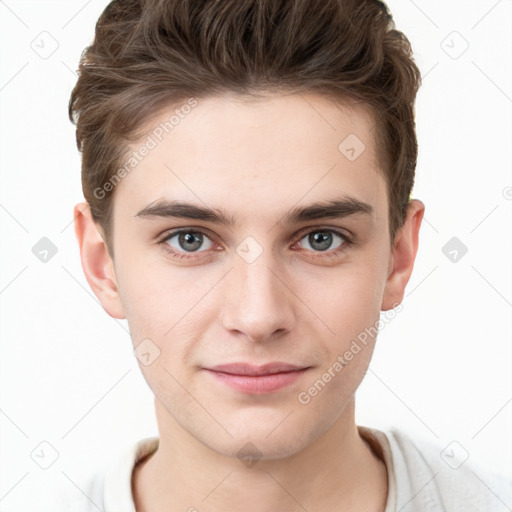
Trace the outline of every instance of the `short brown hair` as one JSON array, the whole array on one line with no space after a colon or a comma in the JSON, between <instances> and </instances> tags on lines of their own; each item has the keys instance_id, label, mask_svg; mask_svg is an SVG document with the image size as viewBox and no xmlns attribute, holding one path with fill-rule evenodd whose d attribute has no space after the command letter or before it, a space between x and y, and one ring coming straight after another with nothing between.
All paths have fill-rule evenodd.
<instances>
[{"instance_id":1,"label":"short brown hair","mask_svg":"<svg viewBox=\"0 0 512 512\"><path fill-rule=\"evenodd\" d=\"M94 219L102 227L111 253L113 189L98 198L94 191L100 189L118 170L129 141L136 140L141 126L164 107L191 98L203 98L221 93L255 94L260 91L316 92L342 100L349 98L370 107L375 120L376 141L380 163L386 179L389 204L389 230L392 243L404 220L413 185L417 158L417 145L414 116L414 103L421 80L420 72L413 60L411 46L405 35L397 30L385 3L374 0L114 0L104 10L97 22L94 41L82 54L78 71L79 77L69 100L69 117L76 125L76 141L82 156L82 189Z\"/></svg>"}]
</instances>

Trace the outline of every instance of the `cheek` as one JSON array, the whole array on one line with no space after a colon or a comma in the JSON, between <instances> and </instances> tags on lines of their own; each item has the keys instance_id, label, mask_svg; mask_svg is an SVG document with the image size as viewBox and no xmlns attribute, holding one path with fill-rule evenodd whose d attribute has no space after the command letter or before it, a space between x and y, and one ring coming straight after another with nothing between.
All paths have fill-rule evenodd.
<instances>
[{"instance_id":1,"label":"cheek","mask_svg":"<svg viewBox=\"0 0 512 512\"><path fill-rule=\"evenodd\" d=\"M356 336L359 330L363 329L375 321L379 316L384 288L381 269L374 265L358 262L357 264L349 265L330 276L321 287L312 288L311 296L311 302L315 304L315 308L319 315L337 336L346 340L348 336Z\"/></svg>"},{"instance_id":2,"label":"cheek","mask_svg":"<svg viewBox=\"0 0 512 512\"><path fill-rule=\"evenodd\" d=\"M183 392L177 382L187 383L189 369L187 365L192 364L191 356L197 348L195 340L202 339L207 315L204 309L207 302L203 297L212 286L211 279L204 282L188 278L184 274L160 264L141 265L134 271L136 264L126 260L120 273L126 278L120 282L120 291L130 331L130 335L140 369L149 386L157 394L171 394Z\"/></svg>"},{"instance_id":3,"label":"cheek","mask_svg":"<svg viewBox=\"0 0 512 512\"><path fill-rule=\"evenodd\" d=\"M296 397L299 404L320 410L328 407L331 411L331 418L340 414L347 403L357 390L367 371L373 352L378 331L378 316L371 318L367 311L356 318L350 315L348 308L345 315L338 315L338 321L333 324L337 334L324 341L324 355L322 363L296 393ZM330 417L324 411L318 416ZM353 309L357 309L356 303Z\"/></svg>"},{"instance_id":4,"label":"cheek","mask_svg":"<svg viewBox=\"0 0 512 512\"><path fill-rule=\"evenodd\" d=\"M360 262L360 264L348 266L346 272L340 271L329 285L327 293L317 299L315 308L321 312L321 318L330 331L323 339L323 345L325 352L321 367L315 375L312 383L311 394L307 393L306 400L316 393L322 394L339 405L343 404L355 391L366 373L373 351L379 328L380 308L382 301L382 280L380 266L370 263Z\"/></svg>"},{"instance_id":5,"label":"cheek","mask_svg":"<svg viewBox=\"0 0 512 512\"><path fill-rule=\"evenodd\" d=\"M148 261L144 261L143 257L137 258L133 255L119 262L119 290L134 344L139 340L147 337L151 338L162 339L186 312L186 304L196 295L190 282L181 282L177 273L166 272L165 266Z\"/></svg>"}]
</instances>

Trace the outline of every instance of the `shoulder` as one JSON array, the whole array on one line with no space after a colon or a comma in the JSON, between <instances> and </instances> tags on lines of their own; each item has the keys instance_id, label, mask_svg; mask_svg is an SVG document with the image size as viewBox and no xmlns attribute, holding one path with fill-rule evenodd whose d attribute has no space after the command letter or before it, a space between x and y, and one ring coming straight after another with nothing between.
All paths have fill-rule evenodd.
<instances>
[{"instance_id":1,"label":"shoulder","mask_svg":"<svg viewBox=\"0 0 512 512\"><path fill-rule=\"evenodd\" d=\"M103 504L104 484L106 470L99 470L87 479L85 484L79 484L75 483L73 488L60 497L53 505L54 510L61 512L96 512L99 510L104 510Z\"/></svg>"},{"instance_id":2,"label":"shoulder","mask_svg":"<svg viewBox=\"0 0 512 512\"><path fill-rule=\"evenodd\" d=\"M94 473L88 478L85 484L76 485L73 493L68 496L63 496L55 507L57 511L76 512L96 512L100 510L104 512L135 512L131 488L131 479L133 470L137 463L154 452L158 446L159 437L149 437L136 442L122 451L119 456L112 458L110 463Z\"/></svg>"},{"instance_id":3,"label":"shoulder","mask_svg":"<svg viewBox=\"0 0 512 512\"><path fill-rule=\"evenodd\" d=\"M512 482L503 476L484 469L477 463L471 461L470 453L458 441L453 441L445 446L419 439L415 439L396 429L391 429L385 432L389 442L394 464L397 487L409 487L417 496L409 496L410 503L417 500L438 505L442 510L451 511L455 510L497 512L509 510L512 505ZM436 509L425 507L425 510ZM408 498L404 495L403 500Z\"/></svg>"}]
</instances>

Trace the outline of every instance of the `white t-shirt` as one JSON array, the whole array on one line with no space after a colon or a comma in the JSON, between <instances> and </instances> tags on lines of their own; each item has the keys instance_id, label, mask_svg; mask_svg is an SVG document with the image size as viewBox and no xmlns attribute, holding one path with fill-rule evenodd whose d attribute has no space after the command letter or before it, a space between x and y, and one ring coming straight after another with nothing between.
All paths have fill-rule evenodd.
<instances>
[{"instance_id":1,"label":"white t-shirt","mask_svg":"<svg viewBox=\"0 0 512 512\"><path fill-rule=\"evenodd\" d=\"M504 512L512 510L512 482L499 475L480 470L465 459L467 455L462 446L454 442L444 450L423 441L414 441L403 433L395 429L384 431L358 425L359 433L379 454L386 464L388 476L388 494L385 512ZM89 488L84 490L86 497L82 496L75 504L66 506L66 511L73 512L136 512L131 491L132 471L137 462L154 452L158 447L158 436L141 440L128 449L116 465L104 474L99 472L91 481Z\"/></svg>"}]
</instances>

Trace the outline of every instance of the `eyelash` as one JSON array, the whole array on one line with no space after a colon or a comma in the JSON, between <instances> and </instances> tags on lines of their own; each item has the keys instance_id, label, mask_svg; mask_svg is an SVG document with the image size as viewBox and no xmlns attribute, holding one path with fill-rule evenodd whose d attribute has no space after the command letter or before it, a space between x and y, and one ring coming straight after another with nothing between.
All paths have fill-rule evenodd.
<instances>
[{"instance_id":1,"label":"eyelash","mask_svg":"<svg viewBox=\"0 0 512 512\"><path fill-rule=\"evenodd\" d=\"M316 229L301 233L293 244L295 245L307 236L313 233L321 232L326 233L333 233L341 238L343 242L339 247L333 250L321 251L313 251L315 258L319 257L323 259L330 259L338 257L340 253L348 249L355 244L355 236L351 237L337 230L330 228L314 228ZM192 260L198 258L203 251L199 251L190 253L178 253L166 243L175 236L183 233L192 234L201 234L210 239L212 238L204 231L200 229L188 228L190 229L181 229L171 232L167 232L158 240L158 244L162 245L163 249L172 257L181 260ZM307 253L311 251L306 249Z\"/></svg>"}]
</instances>

